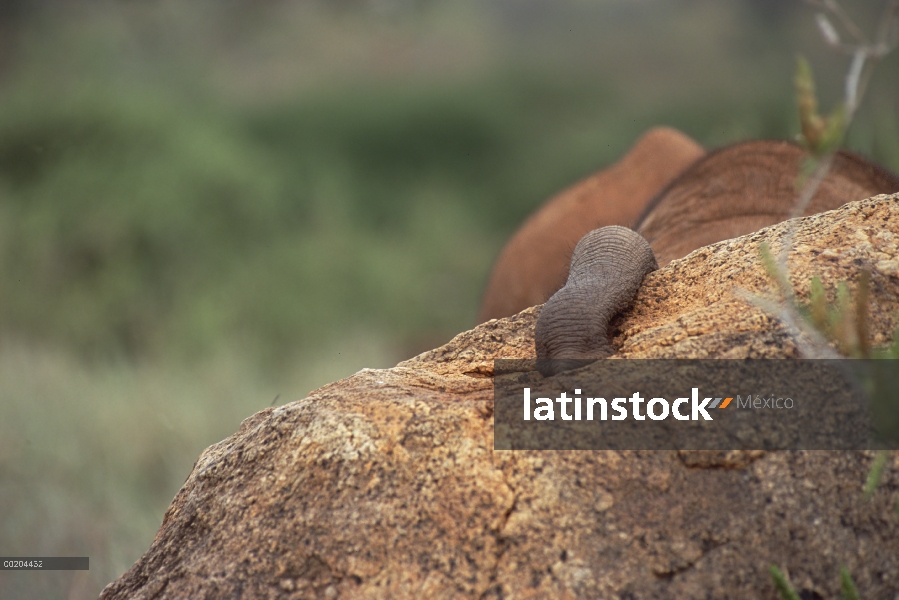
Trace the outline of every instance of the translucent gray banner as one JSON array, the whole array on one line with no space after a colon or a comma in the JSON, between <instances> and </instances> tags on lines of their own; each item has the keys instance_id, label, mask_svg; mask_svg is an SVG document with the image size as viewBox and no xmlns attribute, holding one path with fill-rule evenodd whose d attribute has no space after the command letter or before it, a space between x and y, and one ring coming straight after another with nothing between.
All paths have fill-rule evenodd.
<instances>
[{"instance_id":1,"label":"translucent gray banner","mask_svg":"<svg viewBox=\"0 0 899 600\"><path fill-rule=\"evenodd\" d=\"M899 360L633 360L565 361L565 371L552 377L542 377L535 360L496 360L494 366L495 450L539 449L552 450L847 450L899 448ZM541 364L543 372L555 372Z\"/></svg>"}]
</instances>

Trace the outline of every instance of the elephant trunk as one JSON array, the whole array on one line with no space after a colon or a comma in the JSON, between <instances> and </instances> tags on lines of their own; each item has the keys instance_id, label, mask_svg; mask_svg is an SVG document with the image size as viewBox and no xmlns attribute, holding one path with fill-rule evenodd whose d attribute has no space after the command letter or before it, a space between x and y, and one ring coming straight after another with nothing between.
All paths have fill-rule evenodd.
<instances>
[{"instance_id":1,"label":"elephant trunk","mask_svg":"<svg viewBox=\"0 0 899 600\"><path fill-rule=\"evenodd\" d=\"M597 359L607 357L615 352L609 340L608 324L616 315L630 306L646 274L659 268L652 250L643 237L632 230L621 226L608 226L588 232L576 245L572 256L567 283L546 302L537 320L535 331L535 343L539 369L545 377L582 364L583 359Z\"/></svg>"}]
</instances>

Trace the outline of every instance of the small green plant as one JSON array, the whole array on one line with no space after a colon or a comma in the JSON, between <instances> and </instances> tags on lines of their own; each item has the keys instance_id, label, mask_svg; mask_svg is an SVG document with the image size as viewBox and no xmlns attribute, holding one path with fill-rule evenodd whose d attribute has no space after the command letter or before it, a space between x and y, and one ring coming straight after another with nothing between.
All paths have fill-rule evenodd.
<instances>
[{"instance_id":1,"label":"small green plant","mask_svg":"<svg viewBox=\"0 0 899 600\"><path fill-rule=\"evenodd\" d=\"M801 596L794 589L783 572L777 566L773 565L770 568L770 573L781 600L801 600ZM844 564L840 570L841 594L841 600L859 600L859 594L850 573Z\"/></svg>"},{"instance_id":2,"label":"small green plant","mask_svg":"<svg viewBox=\"0 0 899 600\"><path fill-rule=\"evenodd\" d=\"M899 0L886 1L875 42L870 42L835 0L806 0L820 10L815 17L826 43L853 56L845 82L845 99L826 117L820 116L811 67L803 57L798 58L795 82L801 132L797 137L809 152L797 182L798 198L793 210L793 217L801 216L829 171L835 153L841 144L862 97L874 63L894 49L899 42ZM795 229L795 225L788 228L778 261L774 258L767 244L760 245L761 262L784 298L781 304L750 296L751 301L779 318L809 358L899 358L899 326L894 333L892 343L884 348L872 348L869 341L868 312L871 273L864 269L859 273L854 300L847 281L838 282L835 302L828 302L823 282L816 276L811 281L808 303L798 302L790 281L787 261ZM881 440L899 440L899 399L896 392L899 387L899 376L892 361L860 361L855 376L870 398L874 422ZM888 453L882 449L875 457L864 486L864 495L870 499L878 488L888 460ZM772 564L769 572L782 600L801 600L781 569ZM858 600L858 592L847 568L843 566L840 573L842 599ZM836 19L853 40L849 45L844 43L828 15ZM836 346L838 353L833 351L830 344ZM899 512L899 501L894 508Z\"/></svg>"},{"instance_id":3,"label":"small green plant","mask_svg":"<svg viewBox=\"0 0 899 600\"><path fill-rule=\"evenodd\" d=\"M876 456L868 475L864 488L864 493L867 498L870 498L874 493L879 485L888 456L888 452L881 451ZM897 510L899 510L899 505L897 505Z\"/></svg>"},{"instance_id":4,"label":"small green plant","mask_svg":"<svg viewBox=\"0 0 899 600\"><path fill-rule=\"evenodd\" d=\"M800 597L790 583L782 571L777 566L773 565L770 568L770 573L776 588L782 600L801 600Z\"/></svg>"},{"instance_id":5,"label":"small green plant","mask_svg":"<svg viewBox=\"0 0 899 600\"><path fill-rule=\"evenodd\" d=\"M899 358L899 324L894 332L892 343L879 347L872 347L869 340L868 321L870 274L867 270L862 270L857 281L854 299L846 280L837 284L835 301L829 302L820 277L812 277L808 302L804 303L797 301L793 290L785 274L775 261L767 244L763 243L760 248L761 260L769 275L785 298L781 313L793 315L790 319L794 328L812 340L810 345L817 349L811 357L875 359L850 363L854 368L853 375L869 397L877 436L884 441L899 439L899 373L892 361ZM887 462L888 452L882 449L877 455L867 478L864 490L867 497L872 496L879 484ZM839 353L832 351L827 343L835 345ZM895 508L899 514L899 500Z\"/></svg>"},{"instance_id":6,"label":"small green plant","mask_svg":"<svg viewBox=\"0 0 899 600\"><path fill-rule=\"evenodd\" d=\"M844 600L859 600L859 595L856 587L847 568L846 569L845 565L841 567L841 589Z\"/></svg>"},{"instance_id":7,"label":"small green plant","mask_svg":"<svg viewBox=\"0 0 899 600\"><path fill-rule=\"evenodd\" d=\"M795 301L793 288L775 261L768 245L763 242L760 246L760 256L764 267L785 298L794 302L792 308L801 318L800 328L817 334L835 345L839 351L839 356L855 358L899 359L899 323L894 333L892 343L879 347L872 347L870 343L868 310L870 290L870 272L865 269L861 270L856 286L856 293L853 299L848 282L842 281L837 284L835 302L828 301L822 280L817 275L811 279L808 303Z\"/></svg>"},{"instance_id":8,"label":"small green plant","mask_svg":"<svg viewBox=\"0 0 899 600\"><path fill-rule=\"evenodd\" d=\"M818 104L815 89L815 85L811 67L805 57L799 56L797 60L797 67L795 82L801 129L798 139L813 155L818 157L823 156L838 149L843 140L846 131L847 117L845 104L840 102L828 117L822 117L818 112Z\"/></svg>"}]
</instances>

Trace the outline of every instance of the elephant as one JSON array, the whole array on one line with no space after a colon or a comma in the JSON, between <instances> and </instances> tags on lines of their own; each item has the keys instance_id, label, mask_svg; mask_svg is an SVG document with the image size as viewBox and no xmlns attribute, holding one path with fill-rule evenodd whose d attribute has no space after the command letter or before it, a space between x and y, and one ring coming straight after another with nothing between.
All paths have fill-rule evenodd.
<instances>
[{"instance_id":1,"label":"elephant","mask_svg":"<svg viewBox=\"0 0 899 600\"><path fill-rule=\"evenodd\" d=\"M606 169L590 176L553 197L532 215L511 238L496 261L481 304L479 322L513 315L528 307L542 303L564 284L572 250L580 239L591 230L608 225L632 226L652 199L689 165L705 154L705 150L696 142L677 130L665 127L652 128L638 139L622 159Z\"/></svg>"},{"instance_id":2,"label":"elephant","mask_svg":"<svg viewBox=\"0 0 899 600\"><path fill-rule=\"evenodd\" d=\"M664 266L672 260L683 257L698 248L720 241L748 234L788 219L792 214L798 194L796 185L802 161L807 155L801 146L789 141L754 140L742 142L714 151L688 168L647 205L633 228L650 243L660 266ZM847 202L866 198L878 194L899 191L899 177L861 156L847 151L840 151L835 154L831 168L804 212L805 216L838 208Z\"/></svg>"},{"instance_id":3,"label":"elephant","mask_svg":"<svg viewBox=\"0 0 899 600\"><path fill-rule=\"evenodd\" d=\"M763 227L776 224L790 217L797 197L797 183L805 151L796 143L773 140L753 140L728 146L698 158L648 201L631 229L624 227L603 227L587 233L574 248L566 281L545 303L535 327L535 346L540 370L547 374L565 369L566 362L551 359L594 359L606 357L614 352L609 340L608 325L612 318L630 305L646 274L703 246L754 232ZM841 150L835 154L831 168L803 213L808 215L837 208L848 202L878 194L899 192L899 176L857 154ZM556 216L556 222L565 222L565 216Z\"/></svg>"},{"instance_id":4,"label":"elephant","mask_svg":"<svg viewBox=\"0 0 899 600\"><path fill-rule=\"evenodd\" d=\"M652 249L644 238L629 228L613 225L593 230L585 235L574 248L567 283L544 304L535 327L535 343L538 368L545 376L579 366L586 358L602 358L615 353L608 336L608 326L613 317L630 306L646 274L657 269L658 265Z\"/></svg>"}]
</instances>

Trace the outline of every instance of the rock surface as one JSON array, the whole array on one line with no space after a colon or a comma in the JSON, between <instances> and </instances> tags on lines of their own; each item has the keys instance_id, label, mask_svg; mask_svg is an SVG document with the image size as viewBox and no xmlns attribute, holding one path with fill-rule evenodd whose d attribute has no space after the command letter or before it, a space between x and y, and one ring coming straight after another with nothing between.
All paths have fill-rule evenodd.
<instances>
[{"instance_id":1,"label":"rock surface","mask_svg":"<svg viewBox=\"0 0 899 600\"><path fill-rule=\"evenodd\" d=\"M386 370L364 370L285 406L264 410L245 420L237 434L205 450L171 505L149 550L131 569L102 592L103 599L250 598L777 598L767 568L778 564L807 598L838 598L840 565L849 567L863 598L899 597L899 519L892 509L899 487L899 460L893 457L879 491L868 501L860 492L874 454L867 452L762 452L717 456L674 452L493 451L491 359L533 357L533 330L539 306L510 318L491 321L456 337L448 344ZM776 252L785 224L703 248L647 277L632 310L618 321L615 343L621 357L795 357L798 349L776 322L734 294L737 287L760 294L770 287L758 260L758 243L767 239ZM855 281L861 267L872 270L871 332L876 344L890 341L899 310L899 195L876 197L800 221L790 262L793 282L800 295L807 294L810 276L820 274L830 294L839 280Z\"/></svg>"}]
</instances>

